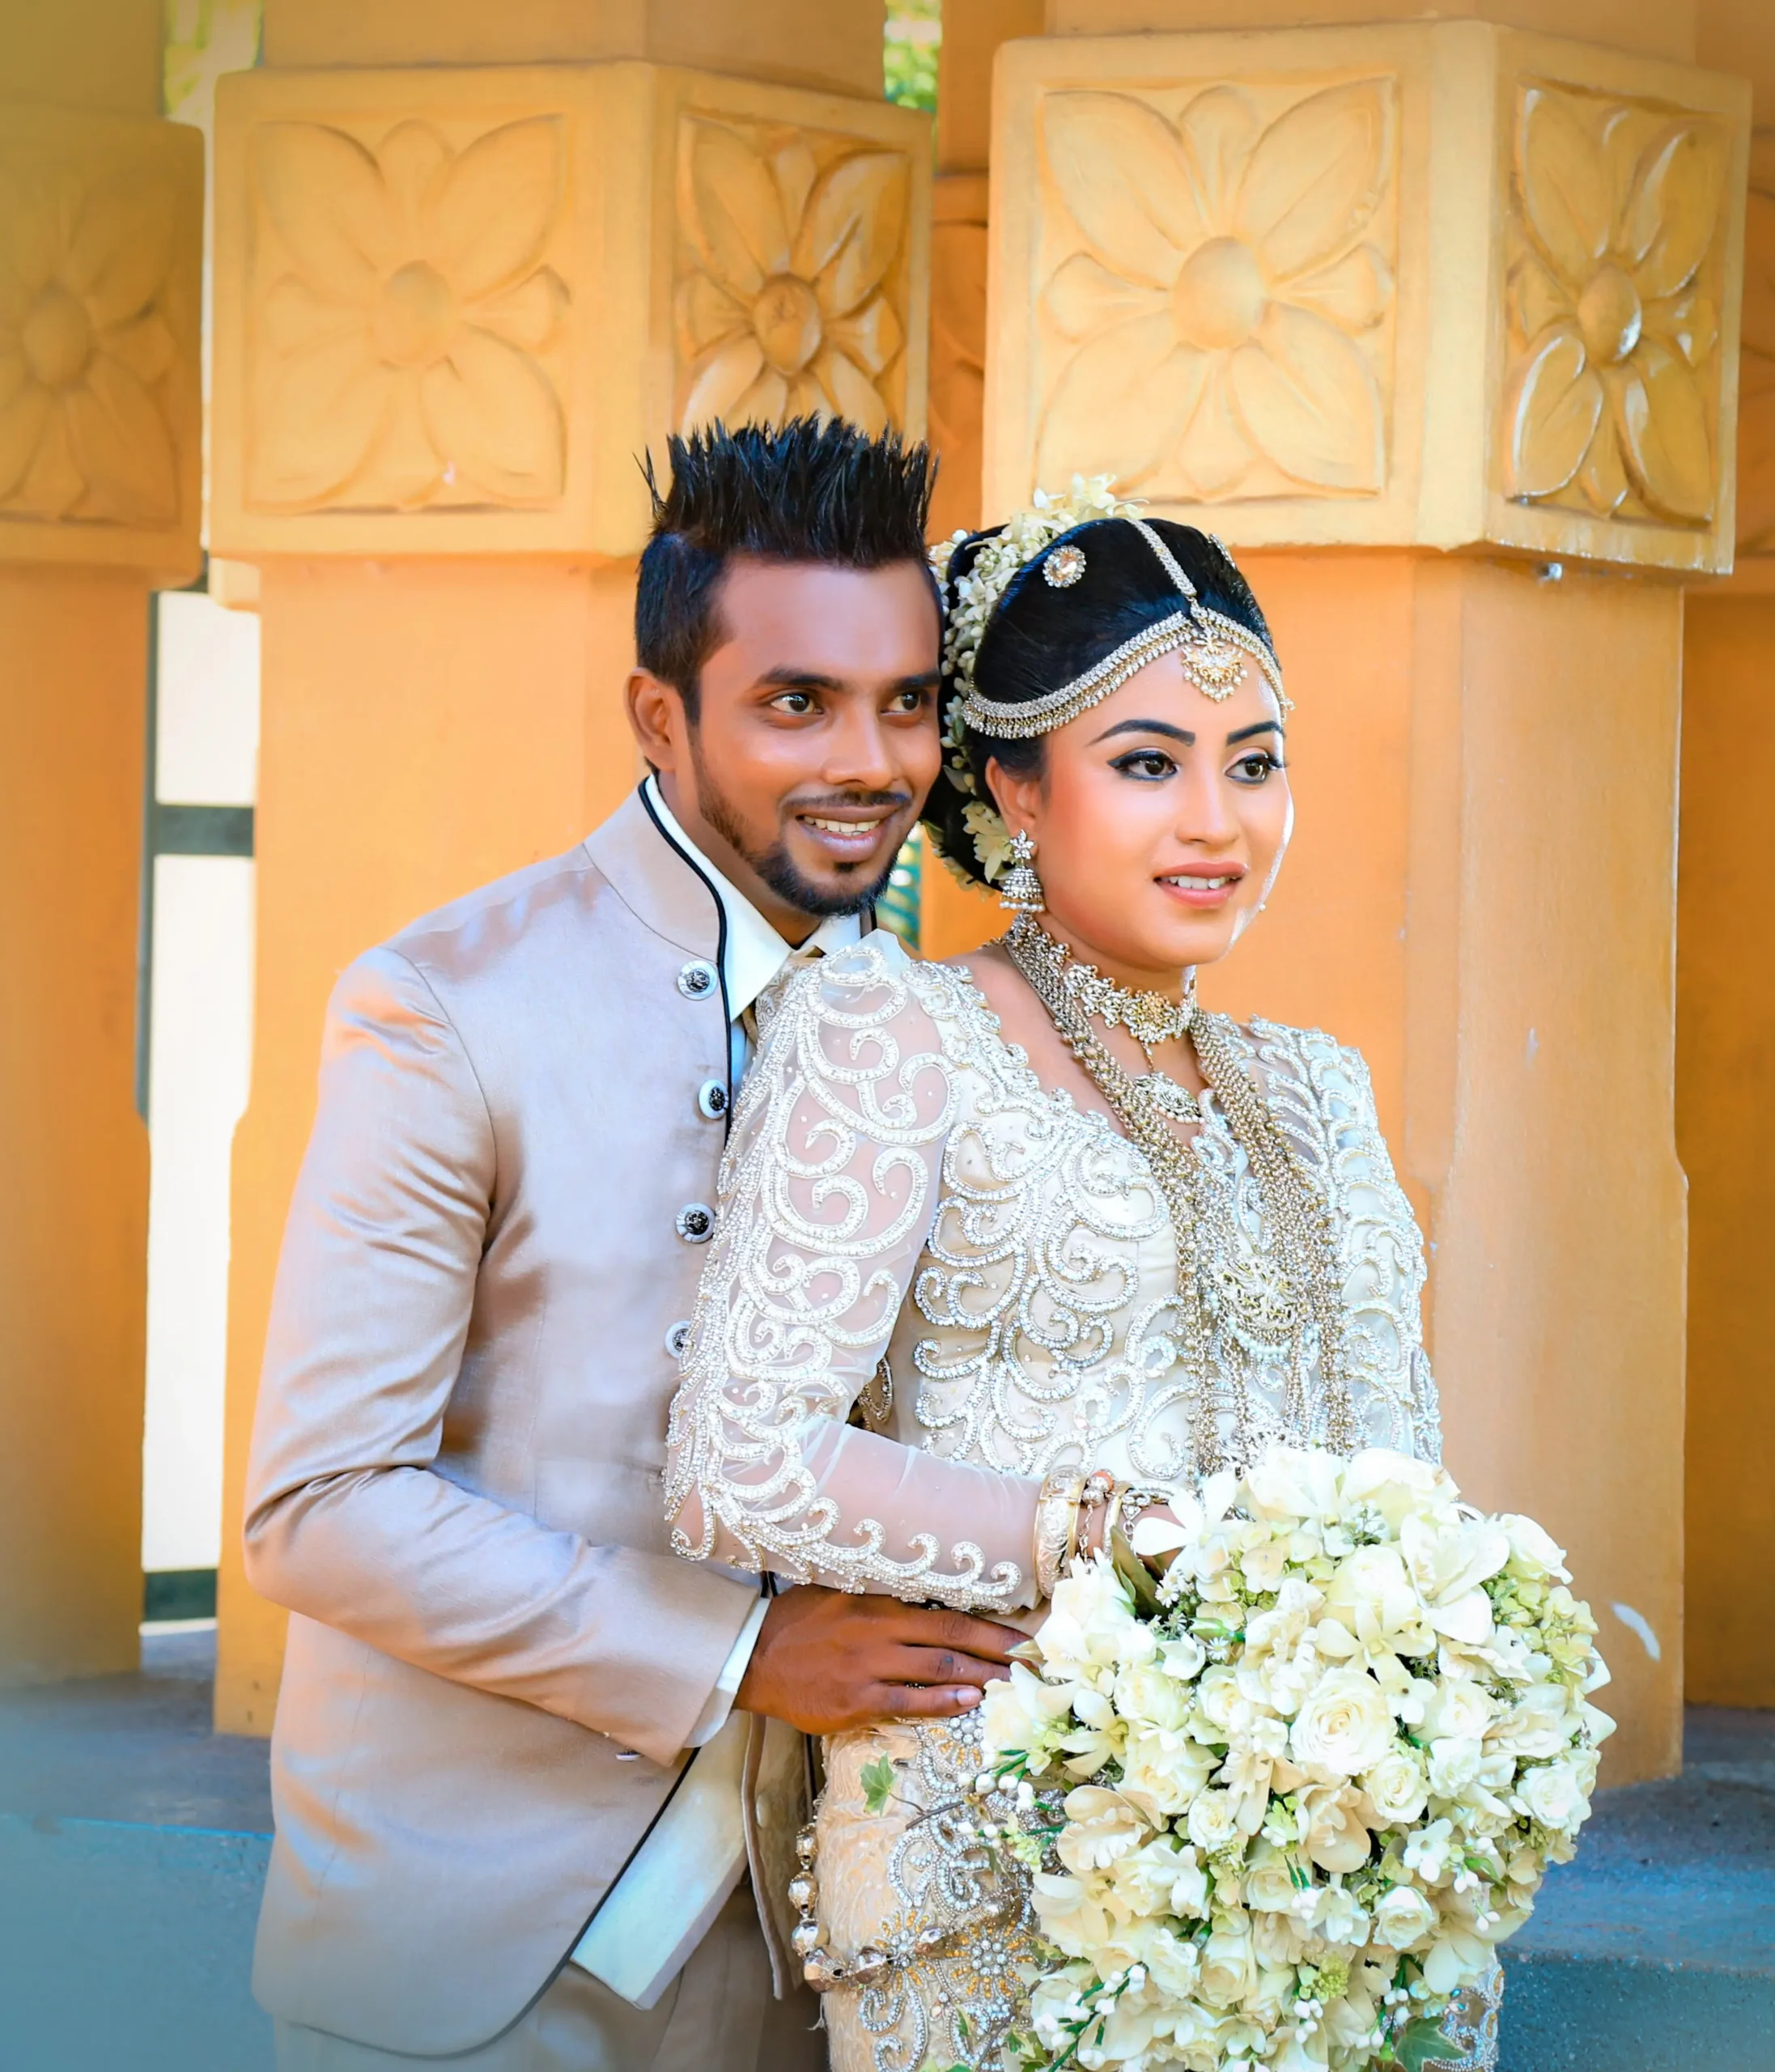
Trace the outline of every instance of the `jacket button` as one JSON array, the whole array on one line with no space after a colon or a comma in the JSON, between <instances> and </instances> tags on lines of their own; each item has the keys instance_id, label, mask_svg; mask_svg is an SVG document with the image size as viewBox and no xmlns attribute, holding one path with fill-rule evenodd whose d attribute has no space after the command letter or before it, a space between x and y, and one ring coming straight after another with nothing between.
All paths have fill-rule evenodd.
<instances>
[{"instance_id":1,"label":"jacket button","mask_svg":"<svg viewBox=\"0 0 1775 2072\"><path fill-rule=\"evenodd\" d=\"M673 1323L665 1335L665 1344L669 1354L674 1361L681 1360L687 1348L692 1328L691 1320L685 1319Z\"/></svg>"},{"instance_id":2,"label":"jacket button","mask_svg":"<svg viewBox=\"0 0 1775 2072\"><path fill-rule=\"evenodd\" d=\"M727 1113L729 1104L728 1089L724 1081L712 1078L703 1082L697 1096L697 1106L701 1114L708 1119L719 1119Z\"/></svg>"},{"instance_id":3,"label":"jacket button","mask_svg":"<svg viewBox=\"0 0 1775 2072\"><path fill-rule=\"evenodd\" d=\"M714 1211L706 1204L693 1203L681 1209L675 1220L675 1226L680 1237L688 1242L699 1244L706 1242L712 1233L716 1221Z\"/></svg>"},{"instance_id":4,"label":"jacket button","mask_svg":"<svg viewBox=\"0 0 1775 2072\"><path fill-rule=\"evenodd\" d=\"M676 983L680 993L687 999L699 1000L709 996L717 987L718 977L715 966L705 961L695 960L684 965L677 974Z\"/></svg>"}]
</instances>

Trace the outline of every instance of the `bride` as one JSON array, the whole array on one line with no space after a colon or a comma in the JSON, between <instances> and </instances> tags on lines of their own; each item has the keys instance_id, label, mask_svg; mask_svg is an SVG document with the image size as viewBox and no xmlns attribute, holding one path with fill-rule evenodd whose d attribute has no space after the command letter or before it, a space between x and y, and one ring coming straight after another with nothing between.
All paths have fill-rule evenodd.
<instances>
[{"instance_id":1,"label":"bride","mask_svg":"<svg viewBox=\"0 0 1775 2072\"><path fill-rule=\"evenodd\" d=\"M1187 1482L1283 1441L1438 1455L1437 1402L1420 1341L1420 1239L1382 1143L1363 1062L1325 1034L1212 1015L1195 1004L1195 970L1225 957L1263 910L1292 831L1284 684L1262 611L1219 542L1076 483L1072 503L1047 502L944 550L945 768L926 823L950 864L996 888L1014 919L1000 941L949 963L920 963L881 932L781 982L736 1115L713 1246L672 1417L666 1502L681 1553L987 1613L1033 1630L1066 1563ZM1017 1970L1034 1952L1028 1896L984 1870L958 1802L979 1768L978 1715L885 1723L830 1739L796 1942L825 1999L834 2072L992 2066L1026 2005Z\"/></svg>"}]
</instances>

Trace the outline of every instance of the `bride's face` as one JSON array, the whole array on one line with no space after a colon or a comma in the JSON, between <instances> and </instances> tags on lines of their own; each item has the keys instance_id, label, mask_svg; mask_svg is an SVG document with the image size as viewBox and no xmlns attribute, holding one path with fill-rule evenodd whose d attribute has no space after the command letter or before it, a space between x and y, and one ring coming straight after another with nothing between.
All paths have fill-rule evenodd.
<instances>
[{"instance_id":1,"label":"bride's face","mask_svg":"<svg viewBox=\"0 0 1775 2072\"><path fill-rule=\"evenodd\" d=\"M1050 926L1081 954L1124 982L1175 982L1181 969L1224 957L1262 905L1276 876L1293 826L1279 706L1254 664L1231 696L1212 700L1186 677L1175 653L1149 663L1111 696L1047 737L1041 775L1018 779L994 763L988 779L1010 828L1034 836Z\"/></svg>"}]
</instances>

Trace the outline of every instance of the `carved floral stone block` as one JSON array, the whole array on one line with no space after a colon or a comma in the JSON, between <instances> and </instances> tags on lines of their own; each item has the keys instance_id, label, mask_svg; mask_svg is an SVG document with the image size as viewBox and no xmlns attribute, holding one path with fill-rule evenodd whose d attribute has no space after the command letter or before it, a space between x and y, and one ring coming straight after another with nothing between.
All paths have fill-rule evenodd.
<instances>
[{"instance_id":1,"label":"carved floral stone block","mask_svg":"<svg viewBox=\"0 0 1775 2072\"><path fill-rule=\"evenodd\" d=\"M176 580L197 567L201 496L198 336L202 205L201 138L169 123L46 109L0 109L0 558L134 565Z\"/></svg>"},{"instance_id":2,"label":"carved floral stone block","mask_svg":"<svg viewBox=\"0 0 1775 2072\"><path fill-rule=\"evenodd\" d=\"M1518 86L1509 244L1509 370L1500 431L1505 493L1516 500L1610 516L1705 527L1713 517L1719 486L1719 311L1723 274L1730 133L1719 119L1676 113L1666 105L1565 89L1536 80Z\"/></svg>"},{"instance_id":3,"label":"carved floral stone block","mask_svg":"<svg viewBox=\"0 0 1775 2072\"><path fill-rule=\"evenodd\" d=\"M1163 500L1294 494L1377 494L1385 481L1396 256L1395 80L1383 75L1260 87L1220 81L1153 96L1083 90L1045 95L1038 117L1050 192L1041 305L1054 333L1036 462L1044 481L1111 467L1126 486Z\"/></svg>"},{"instance_id":4,"label":"carved floral stone block","mask_svg":"<svg viewBox=\"0 0 1775 2072\"><path fill-rule=\"evenodd\" d=\"M993 306L986 435L988 508L1102 471L1176 516L1204 510L1233 543L1495 546L1700 570L1730 565L1738 248L1748 103L1743 85L1688 69L1467 21L1261 32L1059 38L1013 45L1001 55L996 123Z\"/></svg>"},{"instance_id":5,"label":"carved floral stone block","mask_svg":"<svg viewBox=\"0 0 1775 2072\"><path fill-rule=\"evenodd\" d=\"M1745 261L1739 392L1739 475L1738 538L1740 557L1775 558L1775 133L1764 132L1754 138L1746 220Z\"/></svg>"},{"instance_id":6,"label":"carved floral stone block","mask_svg":"<svg viewBox=\"0 0 1775 2072\"><path fill-rule=\"evenodd\" d=\"M920 428L923 403L925 120L886 105L640 64L242 75L224 83L219 130L215 537L223 552L633 554L645 540L649 507L635 458L673 430L711 420L775 422L801 410Z\"/></svg>"},{"instance_id":7,"label":"carved floral stone block","mask_svg":"<svg viewBox=\"0 0 1775 2072\"><path fill-rule=\"evenodd\" d=\"M679 426L683 430L716 421L774 422L808 414L847 417L877 433L903 421L911 167L908 152L859 145L854 137L755 124L740 125L688 113L680 119L677 157Z\"/></svg>"}]
</instances>

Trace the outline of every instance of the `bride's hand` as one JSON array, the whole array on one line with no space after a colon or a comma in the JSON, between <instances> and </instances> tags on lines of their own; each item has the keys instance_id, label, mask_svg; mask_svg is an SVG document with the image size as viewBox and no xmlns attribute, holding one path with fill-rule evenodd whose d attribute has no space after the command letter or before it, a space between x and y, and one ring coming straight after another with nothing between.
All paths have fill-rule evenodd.
<instances>
[{"instance_id":1,"label":"bride's hand","mask_svg":"<svg viewBox=\"0 0 1775 2072\"><path fill-rule=\"evenodd\" d=\"M986 1682L1009 1675L1012 1650L1027 1637L1021 1631L963 1613L906 1604L888 1596L855 1594L809 1586L792 1589L771 1600L735 1702L737 1709L783 1719L804 1733L826 1734L900 1717L953 1717L979 1705Z\"/></svg>"}]
</instances>

